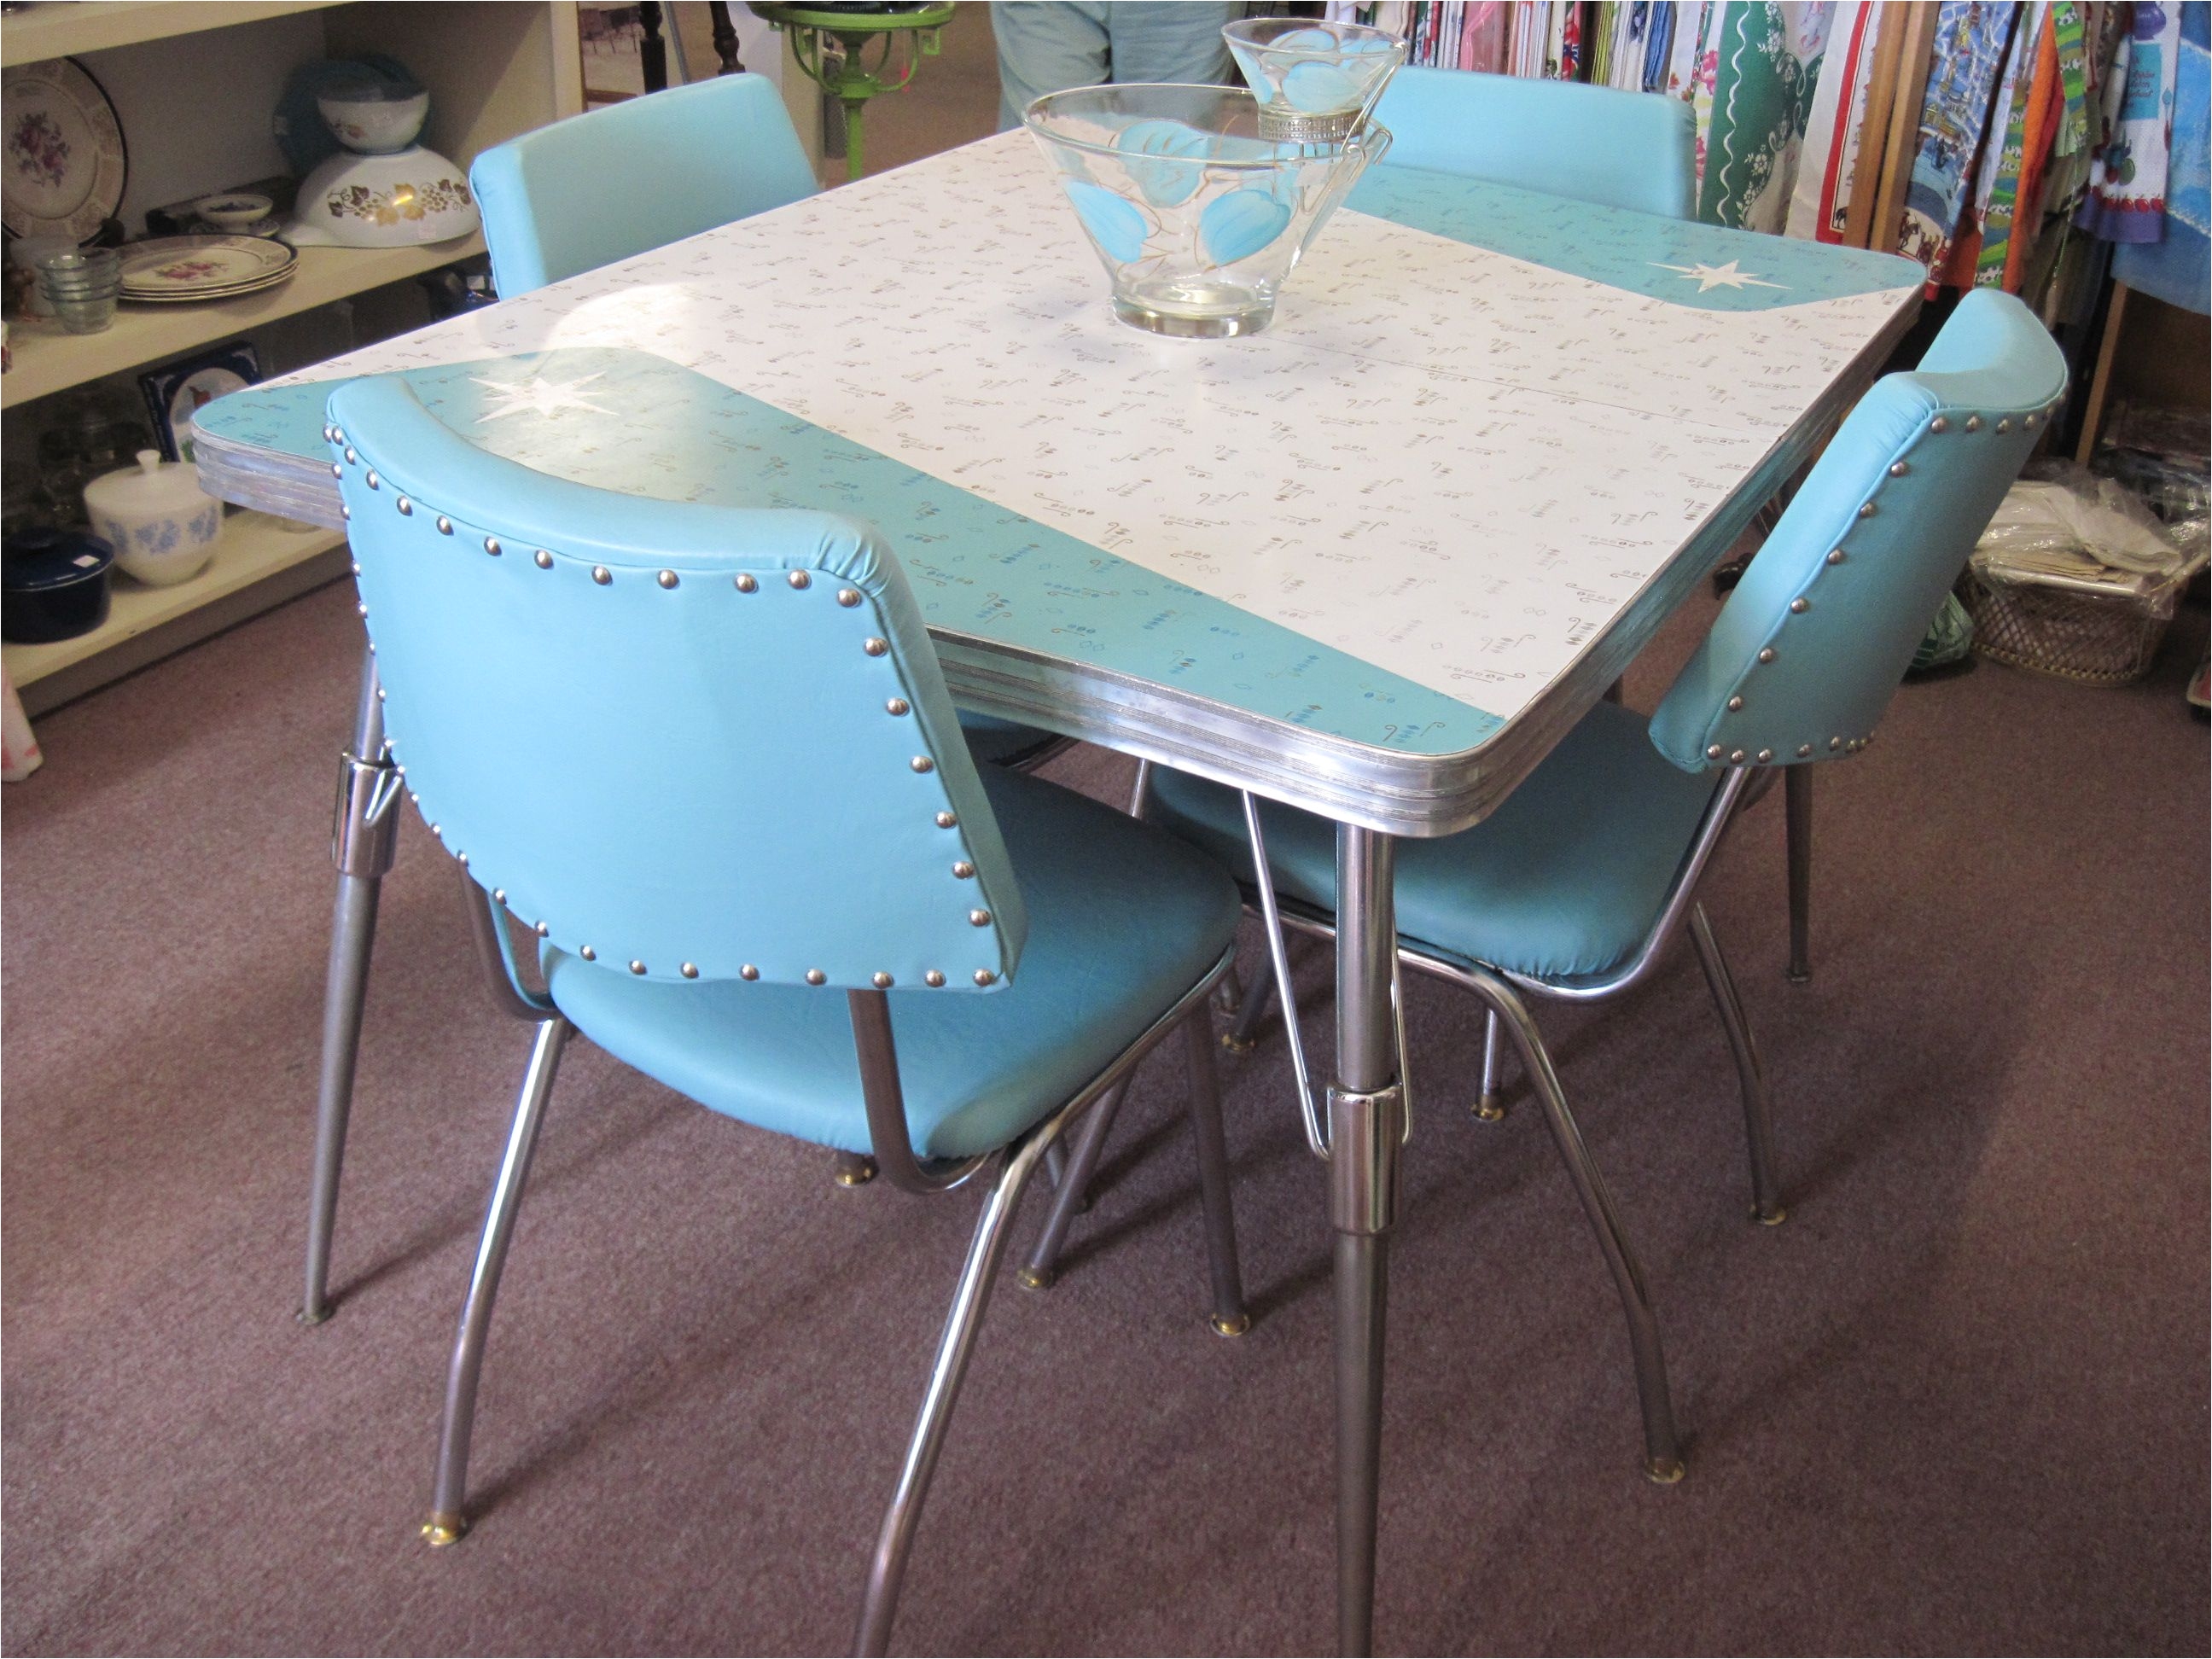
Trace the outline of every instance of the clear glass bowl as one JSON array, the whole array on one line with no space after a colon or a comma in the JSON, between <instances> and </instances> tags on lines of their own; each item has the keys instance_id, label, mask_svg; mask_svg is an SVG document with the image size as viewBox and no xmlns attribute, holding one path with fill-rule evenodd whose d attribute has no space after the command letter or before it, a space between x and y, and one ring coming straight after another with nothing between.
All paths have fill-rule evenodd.
<instances>
[{"instance_id":1,"label":"clear glass bowl","mask_svg":"<svg viewBox=\"0 0 2212 1659\"><path fill-rule=\"evenodd\" d=\"M1367 167L1388 150L1389 134L1371 123L1331 145L1303 144L1260 137L1261 104L1250 92L1215 87L1123 83L1046 94L1030 106L1024 121L1056 169L1072 207L1110 276L1114 308L1121 320L1162 334L1219 338L1257 331L1272 319L1278 292L1304 250Z\"/></svg>"},{"instance_id":2,"label":"clear glass bowl","mask_svg":"<svg viewBox=\"0 0 2212 1659\"><path fill-rule=\"evenodd\" d=\"M1263 137L1304 143L1337 143L1360 127L1391 76L1406 60L1408 48L1404 39L1370 26L1268 16L1225 25L1223 38L1261 106L1259 133Z\"/></svg>"}]
</instances>

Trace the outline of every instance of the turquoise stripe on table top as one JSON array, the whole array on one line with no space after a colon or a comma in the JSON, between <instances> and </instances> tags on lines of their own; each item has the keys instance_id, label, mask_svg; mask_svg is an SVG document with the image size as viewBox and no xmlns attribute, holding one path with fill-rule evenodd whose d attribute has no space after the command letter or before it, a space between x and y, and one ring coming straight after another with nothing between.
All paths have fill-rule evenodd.
<instances>
[{"instance_id":1,"label":"turquoise stripe on table top","mask_svg":"<svg viewBox=\"0 0 2212 1659\"><path fill-rule=\"evenodd\" d=\"M1407 680L1037 522L653 354L617 348L558 348L541 353L406 371L404 377L439 418L492 453L575 482L653 499L836 511L868 519L891 540L933 627L1050 657L1068 659L1342 738L1411 754L1450 754L1476 747L1503 725L1496 716ZM199 410L196 424L222 441L323 461L323 414L332 381L234 392Z\"/></svg>"},{"instance_id":2,"label":"turquoise stripe on table top","mask_svg":"<svg viewBox=\"0 0 2212 1659\"><path fill-rule=\"evenodd\" d=\"M1927 275L1918 262L1895 256L1645 215L1481 180L1383 163L1370 168L1346 198L1346 206L1360 212L1636 294L1710 312L1759 312L1869 293L1920 287Z\"/></svg>"}]
</instances>

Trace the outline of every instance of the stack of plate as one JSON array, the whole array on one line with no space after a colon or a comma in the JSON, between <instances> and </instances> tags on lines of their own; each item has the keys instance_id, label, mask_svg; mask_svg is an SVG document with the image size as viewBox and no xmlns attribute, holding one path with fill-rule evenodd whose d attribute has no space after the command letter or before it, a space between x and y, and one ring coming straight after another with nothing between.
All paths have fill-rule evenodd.
<instances>
[{"instance_id":1,"label":"stack of plate","mask_svg":"<svg viewBox=\"0 0 2212 1659\"><path fill-rule=\"evenodd\" d=\"M161 303L201 302L232 298L283 283L292 276L298 257L293 246L273 238L232 234L194 234L154 239L123 247L121 298L125 301Z\"/></svg>"}]
</instances>

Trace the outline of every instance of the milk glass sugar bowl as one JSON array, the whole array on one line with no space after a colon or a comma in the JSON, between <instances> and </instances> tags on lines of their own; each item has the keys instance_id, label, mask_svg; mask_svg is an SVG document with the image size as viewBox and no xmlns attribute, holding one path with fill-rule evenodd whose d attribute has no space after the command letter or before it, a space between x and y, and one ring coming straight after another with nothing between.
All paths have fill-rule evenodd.
<instances>
[{"instance_id":1,"label":"milk glass sugar bowl","mask_svg":"<svg viewBox=\"0 0 2212 1659\"><path fill-rule=\"evenodd\" d=\"M139 450L136 466L108 473L88 484L84 493L86 507L95 533L114 548L119 568L140 581L153 586L168 586L196 576L211 560L222 529L222 506L201 490L195 467L189 464L164 464L158 450Z\"/></svg>"},{"instance_id":2,"label":"milk glass sugar bowl","mask_svg":"<svg viewBox=\"0 0 2212 1659\"><path fill-rule=\"evenodd\" d=\"M1247 19L1223 27L1224 39L1261 106L1259 134L1266 137L1297 143L1335 143L1358 128L1407 54L1407 43L1386 31L1358 24L1276 17Z\"/></svg>"},{"instance_id":3,"label":"milk glass sugar bowl","mask_svg":"<svg viewBox=\"0 0 2212 1659\"><path fill-rule=\"evenodd\" d=\"M1079 88L1048 94L1029 106L1024 122L1054 167L1077 218L1108 271L1115 313L1124 322L1162 334L1218 338L1259 331L1272 319L1279 290L1309 241L1367 167L1388 150L1389 134L1371 122L1329 146L1264 139L1260 133L1261 106L1250 92L1218 87L1126 84Z\"/></svg>"}]
</instances>

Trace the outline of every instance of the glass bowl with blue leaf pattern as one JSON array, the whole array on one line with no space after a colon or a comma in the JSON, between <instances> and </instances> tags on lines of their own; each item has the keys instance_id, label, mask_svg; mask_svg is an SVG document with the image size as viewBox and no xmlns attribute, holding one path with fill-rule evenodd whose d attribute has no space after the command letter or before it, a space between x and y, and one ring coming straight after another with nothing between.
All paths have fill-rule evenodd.
<instances>
[{"instance_id":1,"label":"glass bowl with blue leaf pattern","mask_svg":"<svg viewBox=\"0 0 2212 1659\"><path fill-rule=\"evenodd\" d=\"M1260 106L1259 136L1301 143L1336 143L1358 129L1376 104L1390 77L1407 58L1408 47L1404 39L1381 29L1358 24L1262 16L1226 25L1221 33Z\"/></svg>"},{"instance_id":2,"label":"glass bowl with blue leaf pattern","mask_svg":"<svg viewBox=\"0 0 2212 1659\"><path fill-rule=\"evenodd\" d=\"M1109 275L1115 313L1125 322L1155 332L1192 337L1222 337L1258 331L1273 318L1278 292L1304 251L1364 171L1389 149L1389 133L1372 122L1328 146L1261 137L1259 100L1249 91L1216 87L1132 83L1079 88L1048 94L1029 106L1024 122L1053 165L1079 222Z\"/></svg>"}]
</instances>

